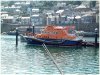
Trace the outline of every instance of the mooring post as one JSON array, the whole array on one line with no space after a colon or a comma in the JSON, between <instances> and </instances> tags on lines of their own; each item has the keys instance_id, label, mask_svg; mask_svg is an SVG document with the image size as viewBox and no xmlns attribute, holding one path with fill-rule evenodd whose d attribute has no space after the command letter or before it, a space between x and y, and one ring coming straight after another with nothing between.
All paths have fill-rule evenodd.
<instances>
[{"instance_id":1,"label":"mooring post","mask_svg":"<svg viewBox=\"0 0 100 75\"><path fill-rule=\"evenodd\" d=\"M32 28L33 36L35 33L35 31L34 28L35 30L34 25L33 23Z\"/></svg>"},{"instance_id":2,"label":"mooring post","mask_svg":"<svg viewBox=\"0 0 100 75\"><path fill-rule=\"evenodd\" d=\"M59 14L59 24L61 24L61 14Z\"/></svg>"},{"instance_id":3,"label":"mooring post","mask_svg":"<svg viewBox=\"0 0 100 75\"><path fill-rule=\"evenodd\" d=\"M97 45L97 32L98 28L95 28L95 48Z\"/></svg>"},{"instance_id":4,"label":"mooring post","mask_svg":"<svg viewBox=\"0 0 100 75\"><path fill-rule=\"evenodd\" d=\"M16 28L16 48L18 45L18 28Z\"/></svg>"}]
</instances>

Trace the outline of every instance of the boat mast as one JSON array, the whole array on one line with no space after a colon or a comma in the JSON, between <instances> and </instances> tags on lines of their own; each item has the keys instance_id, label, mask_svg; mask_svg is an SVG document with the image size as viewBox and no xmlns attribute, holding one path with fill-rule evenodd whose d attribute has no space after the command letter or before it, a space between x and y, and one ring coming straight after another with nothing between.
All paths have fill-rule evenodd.
<instances>
[{"instance_id":1,"label":"boat mast","mask_svg":"<svg viewBox=\"0 0 100 75\"><path fill-rule=\"evenodd\" d=\"M32 17L32 6L30 1L30 7L29 5L30 9L30 20L29 29L31 25L32 27L31 15Z\"/></svg>"}]
</instances>

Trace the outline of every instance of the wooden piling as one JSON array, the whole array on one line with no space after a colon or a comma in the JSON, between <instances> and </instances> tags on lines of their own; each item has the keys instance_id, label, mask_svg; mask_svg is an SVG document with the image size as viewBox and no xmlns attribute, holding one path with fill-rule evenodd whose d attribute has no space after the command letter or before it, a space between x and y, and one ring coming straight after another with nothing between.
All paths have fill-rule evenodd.
<instances>
[{"instance_id":1,"label":"wooden piling","mask_svg":"<svg viewBox=\"0 0 100 75\"><path fill-rule=\"evenodd\" d=\"M18 45L18 29L16 27L16 48Z\"/></svg>"},{"instance_id":2,"label":"wooden piling","mask_svg":"<svg viewBox=\"0 0 100 75\"><path fill-rule=\"evenodd\" d=\"M35 29L34 31L35 27L34 29L34 23L32 26L32 31L34 35L35 33Z\"/></svg>"},{"instance_id":3,"label":"wooden piling","mask_svg":"<svg viewBox=\"0 0 100 75\"><path fill-rule=\"evenodd\" d=\"M97 47L97 30L99 29L95 28L95 47Z\"/></svg>"}]
</instances>

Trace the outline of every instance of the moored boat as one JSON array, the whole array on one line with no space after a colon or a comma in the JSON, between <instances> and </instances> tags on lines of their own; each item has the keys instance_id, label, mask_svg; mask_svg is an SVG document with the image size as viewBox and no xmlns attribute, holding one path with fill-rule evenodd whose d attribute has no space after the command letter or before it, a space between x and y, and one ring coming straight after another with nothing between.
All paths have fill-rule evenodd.
<instances>
[{"instance_id":1,"label":"moored boat","mask_svg":"<svg viewBox=\"0 0 100 75\"><path fill-rule=\"evenodd\" d=\"M25 37L26 40L28 44L38 45L42 45L44 42L46 45L59 46L74 46L81 45L82 41L83 40L79 38L75 33L76 32L71 31L73 32L69 33L69 30L61 26L57 26L49 25L47 26L42 30L40 34L37 34L30 36Z\"/></svg>"}]
</instances>

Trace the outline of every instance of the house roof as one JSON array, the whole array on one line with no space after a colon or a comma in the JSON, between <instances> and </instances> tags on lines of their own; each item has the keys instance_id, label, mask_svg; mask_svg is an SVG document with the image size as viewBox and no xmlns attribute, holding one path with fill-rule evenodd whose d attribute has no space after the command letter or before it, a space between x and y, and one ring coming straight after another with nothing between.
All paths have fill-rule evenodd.
<instances>
[{"instance_id":1,"label":"house roof","mask_svg":"<svg viewBox=\"0 0 100 75\"><path fill-rule=\"evenodd\" d=\"M39 11L39 9L37 8L33 8L32 11Z\"/></svg>"},{"instance_id":2,"label":"house roof","mask_svg":"<svg viewBox=\"0 0 100 75\"><path fill-rule=\"evenodd\" d=\"M40 15L38 14L36 14L31 16L35 17L38 17Z\"/></svg>"},{"instance_id":3,"label":"house roof","mask_svg":"<svg viewBox=\"0 0 100 75\"><path fill-rule=\"evenodd\" d=\"M65 10L59 10L55 13L61 13Z\"/></svg>"},{"instance_id":4,"label":"house roof","mask_svg":"<svg viewBox=\"0 0 100 75\"><path fill-rule=\"evenodd\" d=\"M12 16L8 16L4 19L14 19L14 17Z\"/></svg>"},{"instance_id":5,"label":"house roof","mask_svg":"<svg viewBox=\"0 0 100 75\"><path fill-rule=\"evenodd\" d=\"M77 7L76 8L76 9L83 8L88 8L86 6L82 4L83 5L81 5Z\"/></svg>"},{"instance_id":6,"label":"house roof","mask_svg":"<svg viewBox=\"0 0 100 75\"><path fill-rule=\"evenodd\" d=\"M31 17L20 17L23 19L29 19Z\"/></svg>"}]
</instances>

